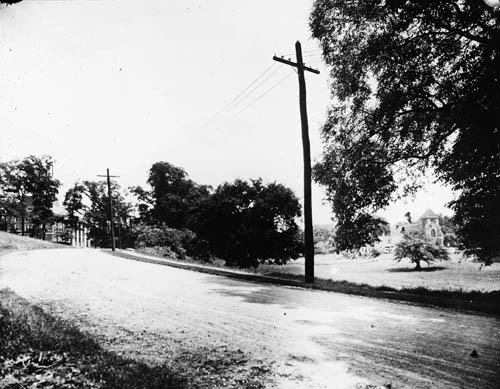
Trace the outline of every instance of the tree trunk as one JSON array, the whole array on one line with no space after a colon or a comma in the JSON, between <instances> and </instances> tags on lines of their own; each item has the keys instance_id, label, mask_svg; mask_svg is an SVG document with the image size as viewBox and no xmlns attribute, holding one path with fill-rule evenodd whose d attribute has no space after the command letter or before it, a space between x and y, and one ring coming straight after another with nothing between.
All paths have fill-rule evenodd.
<instances>
[{"instance_id":1,"label":"tree trunk","mask_svg":"<svg viewBox=\"0 0 500 389\"><path fill-rule=\"evenodd\" d=\"M416 265L415 270L420 271L421 271L421 268L420 261L416 261Z\"/></svg>"}]
</instances>

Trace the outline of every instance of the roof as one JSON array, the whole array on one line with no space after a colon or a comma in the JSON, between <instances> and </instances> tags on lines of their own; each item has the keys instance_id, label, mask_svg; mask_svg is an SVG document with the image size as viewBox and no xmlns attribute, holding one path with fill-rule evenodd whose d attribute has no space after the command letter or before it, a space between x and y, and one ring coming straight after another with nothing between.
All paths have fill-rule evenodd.
<instances>
[{"instance_id":1,"label":"roof","mask_svg":"<svg viewBox=\"0 0 500 389\"><path fill-rule=\"evenodd\" d=\"M421 219L427 219L438 218L440 217L431 210L432 209L427 209L421 217Z\"/></svg>"},{"instance_id":2,"label":"roof","mask_svg":"<svg viewBox=\"0 0 500 389\"><path fill-rule=\"evenodd\" d=\"M413 224L408 224L403 226L405 230L406 233L413 232L421 232L422 228L422 227L421 223L411 223Z\"/></svg>"}]
</instances>

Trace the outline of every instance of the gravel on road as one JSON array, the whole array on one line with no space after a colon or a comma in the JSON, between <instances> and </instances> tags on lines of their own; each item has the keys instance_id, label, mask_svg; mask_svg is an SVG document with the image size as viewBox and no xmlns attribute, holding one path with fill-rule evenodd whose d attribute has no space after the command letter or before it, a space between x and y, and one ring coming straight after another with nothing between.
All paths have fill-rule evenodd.
<instances>
[{"instance_id":1,"label":"gravel on road","mask_svg":"<svg viewBox=\"0 0 500 389\"><path fill-rule=\"evenodd\" d=\"M193 386L209 387L355 388L359 385L380 385L391 384L393 388L498 388L500 381L500 319L484 315L460 313L450 310L429 308L360 297L271 285L263 285L163 266L132 261L112 256L93 250L61 250L12 253L3 258L3 272L0 278L0 287L9 287L21 296L39 304L65 319L71 319L81 328L96 337L103 346L124 356L136 358L152 364L165 363L189 378Z\"/></svg>"}]
</instances>

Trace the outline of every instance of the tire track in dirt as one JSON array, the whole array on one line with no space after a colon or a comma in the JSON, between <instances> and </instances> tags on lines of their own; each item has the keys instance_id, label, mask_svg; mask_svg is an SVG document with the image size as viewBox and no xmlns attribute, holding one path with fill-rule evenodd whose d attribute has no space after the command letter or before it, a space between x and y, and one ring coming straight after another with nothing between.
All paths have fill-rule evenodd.
<instances>
[{"instance_id":1,"label":"tire track in dirt","mask_svg":"<svg viewBox=\"0 0 500 389\"><path fill-rule=\"evenodd\" d=\"M93 250L54 250L5 257L3 281L24 297L42 303L59 315L74 320L113 351L154 363L165 362L192 377L196 385L235 387L264 379L267 386L319 388L323 387L350 388L363 381L380 385L389 382L395 387L446 387L495 388L499 382L500 322L499 318L415 306L366 298L252 283L112 257ZM478 349L479 359L471 358L469 354L472 348Z\"/></svg>"}]
</instances>

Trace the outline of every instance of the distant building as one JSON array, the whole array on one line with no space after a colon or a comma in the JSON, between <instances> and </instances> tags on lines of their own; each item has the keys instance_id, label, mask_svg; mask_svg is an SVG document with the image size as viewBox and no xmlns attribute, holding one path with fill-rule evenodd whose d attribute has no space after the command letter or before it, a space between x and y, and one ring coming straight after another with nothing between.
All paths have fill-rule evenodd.
<instances>
[{"instance_id":1,"label":"distant building","mask_svg":"<svg viewBox=\"0 0 500 389\"><path fill-rule=\"evenodd\" d=\"M79 217L80 220L77 224L77 228L74 230L69 227L68 216L64 207L56 200L53 204L53 210L56 221L51 225L50 236L51 241L57 243L64 243L69 244L74 247L82 247L80 248L90 247L90 243L88 237L88 230L81 217Z\"/></svg>"},{"instance_id":2,"label":"distant building","mask_svg":"<svg viewBox=\"0 0 500 389\"><path fill-rule=\"evenodd\" d=\"M57 200L53 205L54 218L54 222L45 224L43 238L44 240L56 243L69 244L75 247L91 247L87 235L87 228L83 222L79 222L75 231L68 226L68 218L65 210ZM24 219L19 215L14 215L7 220L6 230L13 233L22 234L24 223L24 231L27 236L33 236L41 234L33 234L33 230L34 226L31 219L32 205L32 200L31 196L27 196L25 200L25 207L26 211ZM38 236L41 240L43 236Z\"/></svg>"},{"instance_id":3,"label":"distant building","mask_svg":"<svg viewBox=\"0 0 500 389\"><path fill-rule=\"evenodd\" d=\"M439 216L429 209L424 212L424 213L418 220L416 223L409 224L403 226L405 233L417 232L422 233L426 239L434 243L434 244L442 246L443 242L444 236L439 223Z\"/></svg>"}]
</instances>

